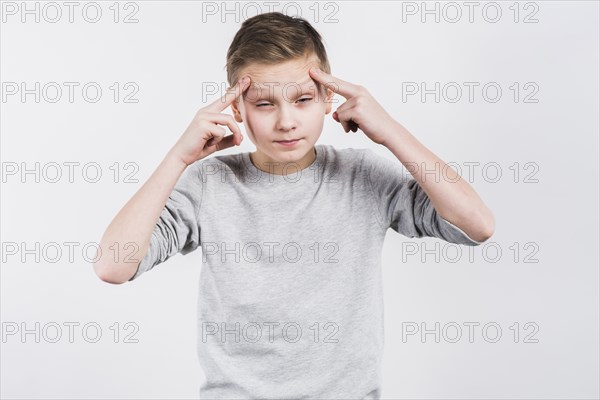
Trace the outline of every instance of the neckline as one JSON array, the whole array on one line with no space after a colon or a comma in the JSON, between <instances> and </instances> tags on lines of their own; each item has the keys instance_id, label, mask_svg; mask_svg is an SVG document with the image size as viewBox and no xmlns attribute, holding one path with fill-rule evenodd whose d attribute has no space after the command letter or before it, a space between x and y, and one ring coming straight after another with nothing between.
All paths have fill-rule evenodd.
<instances>
[{"instance_id":1,"label":"neckline","mask_svg":"<svg viewBox=\"0 0 600 400\"><path fill-rule=\"evenodd\" d=\"M315 172L313 170L317 167L322 164L323 154L323 149L321 144L316 144L313 146L316 156L311 164L301 170L293 168L289 174L283 175L275 174L261 170L254 165L250 157L250 152L246 152L242 153L242 159L245 165L246 170L250 177L260 177L261 182L262 180L270 182L285 180L292 180L297 181L301 179L306 179L313 176ZM297 176L299 173L300 177Z\"/></svg>"}]
</instances>

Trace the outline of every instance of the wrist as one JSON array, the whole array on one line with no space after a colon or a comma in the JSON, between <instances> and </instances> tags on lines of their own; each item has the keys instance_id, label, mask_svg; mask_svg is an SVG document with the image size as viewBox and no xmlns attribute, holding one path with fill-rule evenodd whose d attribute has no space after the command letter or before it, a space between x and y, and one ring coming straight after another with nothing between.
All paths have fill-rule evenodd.
<instances>
[{"instance_id":1,"label":"wrist","mask_svg":"<svg viewBox=\"0 0 600 400\"><path fill-rule=\"evenodd\" d=\"M172 149L166 154L165 158L165 162L178 168L183 169L188 168L186 167L190 165L185 160L174 151L174 149Z\"/></svg>"},{"instance_id":2,"label":"wrist","mask_svg":"<svg viewBox=\"0 0 600 400\"><path fill-rule=\"evenodd\" d=\"M385 138L381 144L391 150L390 146L394 146L398 140L402 141L410 133L398 122L393 119L387 126L384 131L386 131Z\"/></svg>"}]
</instances>

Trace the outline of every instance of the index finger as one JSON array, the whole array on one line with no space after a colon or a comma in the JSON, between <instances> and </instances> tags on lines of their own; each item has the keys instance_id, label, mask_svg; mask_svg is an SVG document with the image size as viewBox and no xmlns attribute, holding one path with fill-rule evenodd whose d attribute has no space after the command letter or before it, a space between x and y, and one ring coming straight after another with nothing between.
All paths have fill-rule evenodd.
<instances>
[{"instance_id":1,"label":"index finger","mask_svg":"<svg viewBox=\"0 0 600 400\"><path fill-rule=\"evenodd\" d=\"M216 112L221 112L233 103L250 85L251 81L249 77L245 77L236 83L236 85L227 89L226 93L214 102L210 104L207 108L209 111Z\"/></svg>"},{"instance_id":2,"label":"index finger","mask_svg":"<svg viewBox=\"0 0 600 400\"><path fill-rule=\"evenodd\" d=\"M317 68L314 67L309 70L312 77L318 82L326 86L326 87L334 92L339 94L348 99L355 96L357 92L357 86L353 84L340 79L333 76Z\"/></svg>"}]
</instances>

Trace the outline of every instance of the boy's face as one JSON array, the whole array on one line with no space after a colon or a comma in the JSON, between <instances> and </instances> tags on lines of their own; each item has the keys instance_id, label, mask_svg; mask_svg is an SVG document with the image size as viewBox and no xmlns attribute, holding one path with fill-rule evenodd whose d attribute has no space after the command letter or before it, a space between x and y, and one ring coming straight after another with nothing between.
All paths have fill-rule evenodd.
<instances>
[{"instance_id":1,"label":"boy's face","mask_svg":"<svg viewBox=\"0 0 600 400\"><path fill-rule=\"evenodd\" d=\"M318 66L318 60L314 55L274 65L257 64L253 63L243 68L240 72L239 77L250 76L251 85L238 100L231 105L236 122L244 122L248 136L257 148L256 155L263 162L275 162L282 163L298 161L309 156L322 131L325 115L331 111L331 98L334 93L310 78L308 70L314 66ZM290 144L281 141L296 140Z\"/></svg>"}]
</instances>

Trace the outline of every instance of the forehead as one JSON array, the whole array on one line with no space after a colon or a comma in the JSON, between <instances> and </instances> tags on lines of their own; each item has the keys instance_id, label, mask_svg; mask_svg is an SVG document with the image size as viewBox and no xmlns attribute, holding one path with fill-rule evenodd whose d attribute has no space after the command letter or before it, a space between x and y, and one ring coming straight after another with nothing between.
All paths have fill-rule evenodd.
<instances>
[{"instance_id":1,"label":"forehead","mask_svg":"<svg viewBox=\"0 0 600 400\"><path fill-rule=\"evenodd\" d=\"M298 81L273 79L257 82L253 81L245 93L248 95L259 95L257 94L266 95L283 92L290 93L297 91L307 91L317 89L317 85L309 76Z\"/></svg>"},{"instance_id":2,"label":"forehead","mask_svg":"<svg viewBox=\"0 0 600 400\"><path fill-rule=\"evenodd\" d=\"M315 57L308 57L303 59L295 59L273 65L253 63L247 66L241 70L239 76L249 76L252 82L247 92L254 93L267 91L276 92L284 89L290 91L299 88L303 90L308 90L317 86L315 81L311 78L308 72L311 67L320 65Z\"/></svg>"}]
</instances>

